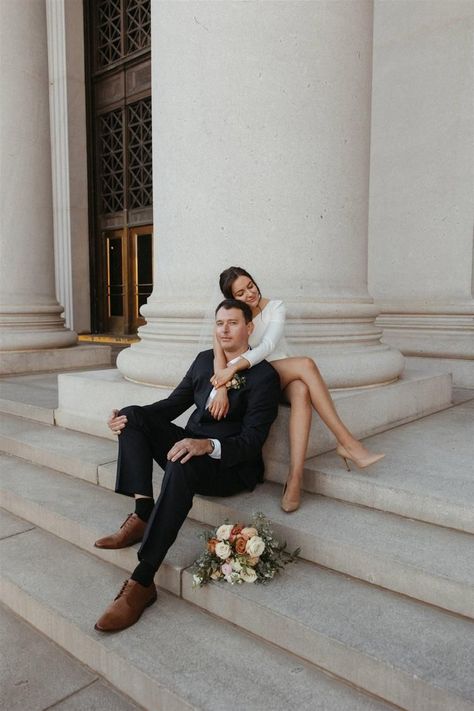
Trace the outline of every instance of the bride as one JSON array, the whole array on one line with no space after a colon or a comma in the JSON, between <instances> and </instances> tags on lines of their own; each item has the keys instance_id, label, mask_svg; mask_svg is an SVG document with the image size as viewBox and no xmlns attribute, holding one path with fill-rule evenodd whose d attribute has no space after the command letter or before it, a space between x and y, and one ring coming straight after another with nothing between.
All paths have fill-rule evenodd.
<instances>
[{"instance_id":1,"label":"bride","mask_svg":"<svg viewBox=\"0 0 474 711\"><path fill-rule=\"evenodd\" d=\"M345 462L348 471L350 461L360 468L365 468L383 458L384 454L371 453L348 429L339 417L328 389L314 361L308 357L289 357L285 350L283 333L286 314L284 302L263 297L255 281L247 271L239 267L230 267L220 274L219 285L225 298L232 298L246 302L252 310L254 329L249 340L251 348L232 365L228 365L220 345L214 340L214 374L211 380L217 393L209 406L210 414L218 420L226 416L229 408L226 384L240 371L250 368L266 358L279 374L283 395L291 405L289 427L290 451L290 467L281 502L282 509L287 512L295 511L300 506L300 495L313 407L337 439L337 452Z\"/></svg>"}]
</instances>

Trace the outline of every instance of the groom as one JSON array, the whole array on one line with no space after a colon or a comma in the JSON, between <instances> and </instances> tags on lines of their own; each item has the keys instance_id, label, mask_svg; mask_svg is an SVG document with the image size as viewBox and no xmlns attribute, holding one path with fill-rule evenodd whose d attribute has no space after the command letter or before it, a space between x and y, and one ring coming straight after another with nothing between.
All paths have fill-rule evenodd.
<instances>
[{"instance_id":1,"label":"groom","mask_svg":"<svg viewBox=\"0 0 474 711\"><path fill-rule=\"evenodd\" d=\"M108 422L110 428L120 436L116 492L135 497L135 512L130 514L117 532L96 541L95 547L111 549L126 547L144 539L137 555L140 562L115 599L96 623L95 628L102 631L117 631L133 625L146 607L154 603L157 596L153 578L191 509L194 493L210 496L229 496L245 489L252 490L263 480L264 468L261 451L271 425L277 416L280 388L278 374L266 360L246 371L238 389L228 389L230 410L224 420L212 419L208 409L213 369L213 350L207 350L198 355L181 382L168 398L143 407L131 406L114 412ZM251 310L246 303L227 298L216 309L215 334L230 362L248 350L248 339L253 329ZM157 502L153 502L152 475L153 458L165 469L161 490ZM184 429L171 422L194 404L196 408Z\"/></svg>"}]
</instances>

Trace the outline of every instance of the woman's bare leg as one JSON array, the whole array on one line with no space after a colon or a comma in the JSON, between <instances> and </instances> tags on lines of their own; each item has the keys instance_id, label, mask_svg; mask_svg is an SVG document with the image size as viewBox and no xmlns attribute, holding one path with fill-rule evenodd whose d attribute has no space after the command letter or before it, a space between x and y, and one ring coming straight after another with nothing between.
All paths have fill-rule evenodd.
<instances>
[{"instance_id":1,"label":"woman's bare leg","mask_svg":"<svg viewBox=\"0 0 474 711\"><path fill-rule=\"evenodd\" d=\"M290 448L290 468L287 481L287 488L285 496L288 500L299 501L300 493L303 477L304 464L306 456L312 416L312 409L310 396L308 388L301 380L294 380L287 385L283 393L285 398L290 404L289 432Z\"/></svg>"},{"instance_id":2,"label":"woman's bare leg","mask_svg":"<svg viewBox=\"0 0 474 711\"><path fill-rule=\"evenodd\" d=\"M333 401L326 384L313 360L306 357L293 357L272 361L272 365L279 374L282 388L286 388L291 383L296 380L301 380L308 388L312 404L322 420L334 435L339 443L352 455L357 458L364 458L369 452L359 440L352 434L339 417Z\"/></svg>"}]
</instances>

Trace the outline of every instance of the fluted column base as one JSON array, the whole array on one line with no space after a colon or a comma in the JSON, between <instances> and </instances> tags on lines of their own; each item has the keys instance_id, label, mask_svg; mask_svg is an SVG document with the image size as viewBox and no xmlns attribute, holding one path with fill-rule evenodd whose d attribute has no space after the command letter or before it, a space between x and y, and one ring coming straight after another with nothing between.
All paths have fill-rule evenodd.
<instances>
[{"instance_id":1,"label":"fluted column base","mask_svg":"<svg viewBox=\"0 0 474 711\"><path fill-rule=\"evenodd\" d=\"M388 344L399 349L407 356L421 356L460 359L474 359L474 302L467 301L449 305L435 304L429 307L425 304L419 305L411 305L397 312L395 306L383 311L377 319L377 323L383 330L383 341Z\"/></svg>"},{"instance_id":2,"label":"fluted column base","mask_svg":"<svg viewBox=\"0 0 474 711\"><path fill-rule=\"evenodd\" d=\"M289 317L287 322L286 333L290 356L310 356L316 361L329 387L334 388L347 388L373 386L392 382L398 378L404 367L404 357L396 350L380 341L382 330L375 325L376 308L370 303L355 303L291 302L287 304ZM143 310L148 323L139 330L140 341L120 353L117 362L118 369L125 378L135 382L152 385L172 386L179 382L192 360L199 351L212 347L212 319L206 315L206 309L190 303L162 303L149 303Z\"/></svg>"},{"instance_id":3,"label":"fluted column base","mask_svg":"<svg viewBox=\"0 0 474 711\"><path fill-rule=\"evenodd\" d=\"M64 320L60 315L63 309L58 303L50 306L10 307L3 304L0 308L0 351L17 351L42 349L61 348L72 346L77 343L77 336L75 332L64 327Z\"/></svg>"}]
</instances>

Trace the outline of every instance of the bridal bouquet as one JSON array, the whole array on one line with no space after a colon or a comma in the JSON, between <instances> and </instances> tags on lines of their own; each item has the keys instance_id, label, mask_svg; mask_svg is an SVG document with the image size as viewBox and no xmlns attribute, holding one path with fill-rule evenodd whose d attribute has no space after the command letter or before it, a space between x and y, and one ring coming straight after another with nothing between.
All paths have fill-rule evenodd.
<instances>
[{"instance_id":1,"label":"bridal bouquet","mask_svg":"<svg viewBox=\"0 0 474 711\"><path fill-rule=\"evenodd\" d=\"M267 583L287 564L295 561L301 549L298 549L291 553L286 550L286 543L279 542L274 536L270 523L260 511L255 515L251 524L247 526L239 523L233 524L226 523L211 531L204 532L201 536L206 542L205 550L193 565L193 587L200 587L212 580L217 581L225 581L231 584L254 583Z\"/></svg>"}]
</instances>

